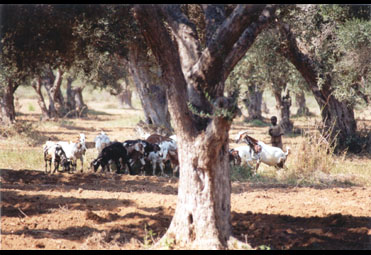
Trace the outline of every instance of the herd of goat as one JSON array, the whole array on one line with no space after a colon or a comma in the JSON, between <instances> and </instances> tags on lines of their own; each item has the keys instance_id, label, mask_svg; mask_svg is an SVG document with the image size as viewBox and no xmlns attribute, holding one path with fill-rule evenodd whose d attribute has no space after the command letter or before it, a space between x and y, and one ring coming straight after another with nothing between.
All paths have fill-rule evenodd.
<instances>
[{"instance_id":1,"label":"herd of goat","mask_svg":"<svg viewBox=\"0 0 371 255\"><path fill-rule=\"evenodd\" d=\"M114 141L110 141L109 137L102 131L94 140L98 156L91 162L90 167L95 173L101 166L101 171L111 171L111 164L114 163L116 167L116 173L123 171L132 175L136 174L147 175L155 175L159 165L161 176L166 176L165 171L169 167L173 176L179 175L179 167L176 136L175 135L168 137L156 134L146 136L145 139L129 140L122 142ZM285 153L280 148L270 146L249 136L246 132L240 132L236 140L236 144L244 141L248 145L235 148L229 150L229 160L232 165L237 165L246 164L255 169L255 174L261 162L268 165L283 168L289 152L289 147ZM43 145L43 149L45 165L45 173L59 171L59 166L61 166L63 171L71 172L76 171L78 159L81 163L81 172L83 172L83 166L84 156L87 150L85 142L85 134L80 134L77 141L73 142L57 141L59 142L48 141ZM50 170L53 162L54 170ZM48 171L48 162L49 164L49 172Z\"/></svg>"}]
</instances>

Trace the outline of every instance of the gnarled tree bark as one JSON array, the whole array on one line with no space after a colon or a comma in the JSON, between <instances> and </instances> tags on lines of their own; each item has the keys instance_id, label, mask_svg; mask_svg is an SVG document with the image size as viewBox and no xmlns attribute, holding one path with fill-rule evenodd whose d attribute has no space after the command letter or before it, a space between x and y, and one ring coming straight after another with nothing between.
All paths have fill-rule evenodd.
<instances>
[{"instance_id":1,"label":"gnarled tree bark","mask_svg":"<svg viewBox=\"0 0 371 255\"><path fill-rule=\"evenodd\" d=\"M159 241L159 245L165 241L173 240L174 244L181 248L210 249L223 249L228 248L229 242L233 240L230 219L230 196L231 192L230 171L228 159L228 132L236 110L236 97L228 98L223 97L224 87L224 81L237 62L236 54L242 57L254 40L258 32L246 33L252 36L248 39L244 37L244 46L233 47L245 30L257 31L248 26L254 23L256 27L261 27L259 17L265 6L254 5L238 6L227 18L219 19L223 17L223 12L216 12L217 17L213 16L213 8L209 9L206 16L209 29L207 47L202 52L195 28L186 16L182 14L178 5L167 6L137 5L134 9L135 17L139 24L147 44L151 49L163 71L163 80L166 90L170 113L173 121L178 143L178 153L180 165L180 174L178 190L178 201L174 216L165 236ZM189 105L195 106L196 109L210 114L210 116L201 118L196 113L191 111ZM175 45L160 17L164 16L177 44ZM229 55L231 66L225 66L225 59ZM261 15L272 16L273 8ZM223 111L229 114L219 114ZM205 100L207 93L209 100ZM214 21L216 25L210 24Z\"/></svg>"}]
</instances>

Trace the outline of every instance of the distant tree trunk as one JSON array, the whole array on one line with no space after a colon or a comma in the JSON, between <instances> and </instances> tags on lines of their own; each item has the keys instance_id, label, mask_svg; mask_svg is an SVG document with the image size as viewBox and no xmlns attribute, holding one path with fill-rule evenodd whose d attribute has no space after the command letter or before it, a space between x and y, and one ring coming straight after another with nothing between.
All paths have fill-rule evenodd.
<instances>
[{"instance_id":1,"label":"distant tree trunk","mask_svg":"<svg viewBox=\"0 0 371 255\"><path fill-rule=\"evenodd\" d=\"M67 78L66 101L65 101L61 92L61 87L63 71L58 70L55 77L51 69L47 74L43 79L39 78L34 79L32 85L36 92L38 96L38 103L42 111L43 119L70 117L81 117L86 115L87 111L87 106L83 100L82 91L85 87L79 88L73 88L71 83L75 80L71 76ZM43 84L47 92L49 100L49 108L47 107L41 92L41 85Z\"/></svg>"},{"instance_id":2,"label":"distant tree trunk","mask_svg":"<svg viewBox=\"0 0 371 255\"><path fill-rule=\"evenodd\" d=\"M76 103L75 102L73 93L72 88L72 83L74 80L74 78L70 76L65 80L67 80L66 95L66 109L68 112L71 111L75 110L76 106L75 108Z\"/></svg>"},{"instance_id":3,"label":"distant tree trunk","mask_svg":"<svg viewBox=\"0 0 371 255\"><path fill-rule=\"evenodd\" d=\"M309 110L306 104L305 94L303 90L298 91L300 92L295 93L296 105L298 108L296 115L301 116L308 116L309 114Z\"/></svg>"},{"instance_id":4,"label":"distant tree trunk","mask_svg":"<svg viewBox=\"0 0 371 255\"><path fill-rule=\"evenodd\" d=\"M268 107L265 101L262 101L262 110L265 114L269 114L269 112L270 112Z\"/></svg>"},{"instance_id":5,"label":"distant tree trunk","mask_svg":"<svg viewBox=\"0 0 371 255\"><path fill-rule=\"evenodd\" d=\"M277 110L278 111L280 112L282 108L282 97L281 99L282 92L282 88L280 87L275 87L277 86L273 87L273 91L272 89L276 102L276 106L275 106Z\"/></svg>"},{"instance_id":6,"label":"distant tree trunk","mask_svg":"<svg viewBox=\"0 0 371 255\"><path fill-rule=\"evenodd\" d=\"M44 85L46 89L49 99L49 108L50 116L53 118L63 117L65 114L64 99L62 94L61 91L62 77L63 73L59 68L55 76L50 68L47 74L47 75L44 80Z\"/></svg>"},{"instance_id":7,"label":"distant tree trunk","mask_svg":"<svg viewBox=\"0 0 371 255\"><path fill-rule=\"evenodd\" d=\"M286 86L281 84L281 85L273 87L273 93L276 100L276 108L279 112L280 115L278 119L280 120L279 123L283 129L285 133L290 132L291 132L293 128L293 124L290 120L290 116L291 98L289 94L289 90L287 90L287 94L282 96L282 88Z\"/></svg>"},{"instance_id":8,"label":"distant tree trunk","mask_svg":"<svg viewBox=\"0 0 371 255\"><path fill-rule=\"evenodd\" d=\"M348 139L356 134L357 125L355 120L353 107L345 101L339 102L332 93L331 80L330 76L323 77L324 82L320 87L318 83L318 72L314 66L315 60L312 59L307 55L301 52L297 46L295 37L292 33L288 25L279 23L279 28L282 35L287 39L287 43L283 44L279 51L286 58L296 67L306 81L320 107L323 125L326 131L332 131L332 138L337 134L338 144L340 148L345 144Z\"/></svg>"},{"instance_id":9,"label":"distant tree trunk","mask_svg":"<svg viewBox=\"0 0 371 255\"><path fill-rule=\"evenodd\" d=\"M256 86L249 86L245 97L243 100L244 104L248 111L248 116L247 120L262 119L263 119L262 114L262 100L263 92L259 90L256 89Z\"/></svg>"},{"instance_id":10,"label":"distant tree trunk","mask_svg":"<svg viewBox=\"0 0 371 255\"><path fill-rule=\"evenodd\" d=\"M133 109L134 108L132 104L132 91L129 89L125 89L127 90L123 90L118 96L120 108L129 108Z\"/></svg>"},{"instance_id":11,"label":"distant tree trunk","mask_svg":"<svg viewBox=\"0 0 371 255\"><path fill-rule=\"evenodd\" d=\"M41 87L41 79L39 76L32 81L32 86L36 92L37 96L38 96L38 100L37 100L41 110L42 114L42 119L45 120L50 119L51 116L49 111L46 105L44 98L42 94Z\"/></svg>"},{"instance_id":12,"label":"distant tree trunk","mask_svg":"<svg viewBox=\"0 0 371 255\"><path fill-rule=\"evenodd\" d=\"M280 110L281 115L281 119L279 123L279 124L283 129L285 133L291 132L293 129L293 123L290 119L290 115L291 99L290 94L288 89L286 95L283 96L281 102L281 112Z\"/></svg>"},{"instance_id":13,"label":"distant tree trunk","mask_svg":"<svg viewBox=\"0 0 371 255\"><path fill-rule=\"evenodd\" d=\"M0 99L1 117L1 121L3 124L10 125L14 123L16 116L16 114L14 104L14 94L16 89L19 86L12 83L14 82L8 81L2 89L0 89Z\"/></svg>"},{"instance_id":14,"label":"distant tree trunk","mask_svg":"<svg viewBox=\"0 0 371 255\"><path fill-rule=\"evenodd\" d=\"M53 85L50 92L51 92L52 97L57 115L59 116L57 117L63 117L66 112L66 110L64 106L64 100L63 96L61 92L61 86L63 78L62 76L64 72L60 69L57 69L57 70Z\"/></svg>"},{"instance_id":15,"label":"distant tree trunk","mask_svg":"<svg viewBox=\"0 0 371 255\"><path fill-rule=\"evenodd\" d=\"M81 117L86 116L87 110L87 106L84 102L83 99L82 92L85 87L77 87L72 90L73 92L75 106L74 110L76 111L76 115L77 117Z\"/></svg>"},{"instance_id":16,"label":"distant tree trunk","mask_svg":"<svg viewBox=\"0 0 371 255\"><path fill-rule=\"evenodd\" d=\"M119 102L120 108L128 108L132 109L134 108L132 104L132 92L128 85L128 79L124 79L126 80L123 83L122 81L121 87L122 91L117 95Z\"/></svg>"},{"instance_id":17,"label":"distant tree trunk","mask_svg":"<svg viewBox=\"0 0 371 255\"><path fill-rule=\"evenodd\" d=\"M171 131L170 116L167 103L165 86L156 85L152 83L148 63L146 60L146 53L142 48L137 45L132 45L132 46L129 52L129 69L132 76L137 89L137 92L141 101L145 116L145 122L148 124L152 124L160 126L163 126Z\"/></svg>"}]
</instances>

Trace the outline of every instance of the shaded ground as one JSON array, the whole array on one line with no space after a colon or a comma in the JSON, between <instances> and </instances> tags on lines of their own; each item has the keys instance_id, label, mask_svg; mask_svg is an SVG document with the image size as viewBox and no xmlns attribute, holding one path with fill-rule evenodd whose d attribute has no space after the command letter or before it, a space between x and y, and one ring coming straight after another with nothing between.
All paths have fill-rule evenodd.
<instances>
[{"instance_id":1,"label":"shaded ground","mask_svg":"<svg viewBox=\"0 0 371 255\"><path fill-rule=\"evenodd\" d=\"M150 244L164 234L170 223L176 205L177 179L173 178L134 176L109 174L103 175L86 172L82 174L59 173L52 176L39 171L2 169L0 173L1 183L1 249L141 249L150 248ZM298 188L281 185L274 186L244 182L234 182L232 196L232 215L233 235L240 240L248 243L255 248L289 249L371 249L371 187Z\"/></svg>"}]
</instances>

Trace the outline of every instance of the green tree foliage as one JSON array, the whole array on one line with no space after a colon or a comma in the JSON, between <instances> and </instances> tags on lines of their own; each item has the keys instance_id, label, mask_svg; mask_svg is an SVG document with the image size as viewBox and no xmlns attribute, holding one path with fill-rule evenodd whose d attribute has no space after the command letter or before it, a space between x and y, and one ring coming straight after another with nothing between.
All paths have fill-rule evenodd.
<instances>
[{"instance_id":1,"label":"green tree foliage","mask_svg":"<svg viewBox=\"0 0 371 255\"><path fill-rule=\"evenodd\" d=\"M78 14L80 10L77 6L71 7L63 5L1 5L1 60L4 70L2 74L9 78L21 80L32 76L41 72L45 65L49 64L52 68L61 67L70 67L81 49L77 43L77 38L74 34L72 29L75 22L75 18Z\"/></svg>"},{"instance_id":2,"label":"green tree foliage","mask_svg":"<svg viewBox=\"0 0 371 255\"><path fill-rule=\"evenodd\" d=\"M369 52L371 52L370 35L371 35L370 24L370 5L291 5L281 9L280 17L291 26L292 30L296 37L300 48L313 59L317 65L316 70L318 74L319 86L323 85L327 79L331 79L331 86L335 97L341 101L344 100L353 105L362 101L369 102L370 94L370 63Z\"/></svg>"},{"instance_id":3,"label":"green tree foliage","mask_svg":"<svg viewBox=\"0 0 371 255\"><path fill-rule=\"evenodd\" d=\"M336 96L341 100L346 100L353 103L366 104L370 103L371 91L371 60L370 56L371 48L370 38L371 34L371 20L365 21L356 18L345 22L335 32L336 39L334 43L336 47L335 56L332 60L333 70L333 79L336 86Z\"/></svg>"}]
</instances>

